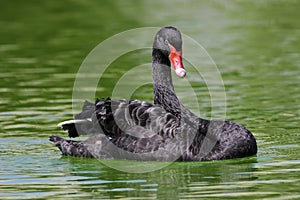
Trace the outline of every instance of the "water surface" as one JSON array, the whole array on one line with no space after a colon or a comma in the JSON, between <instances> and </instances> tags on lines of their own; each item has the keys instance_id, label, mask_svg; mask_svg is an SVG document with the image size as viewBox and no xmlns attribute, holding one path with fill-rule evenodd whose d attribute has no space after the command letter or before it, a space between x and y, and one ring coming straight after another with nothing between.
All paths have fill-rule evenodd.
<instances>
[{"instance_id":1,"label":"water surface","mask_svg":"<svg viewBox=\"0 0 300 200\"><path fill-rule=\"evenodd\" d=\"M83 199L89 198L106 199L195 199L199 198L256 199L298 199L300 183L299 129L300 113L300 26L298 10L299 1L209 1L205 2L193 1L137 1L92 1L84 2L75 0L55 1L12 1L1 1L0 24L0 112L0 199L64 199L68 198ZM61 157L60 153L48 140L49 135L55 134L67 136L55 126L61 121L72 118L72 91L77 72L84 59L93 48L108 37L129 29L143 27L160 27L167 25L175 26L201 44L208 52L220 70L224 82L226 94L226 118L244 125L251 130L257 139L259 151L257 157L210 162L173 163L159 170L140 174L123 172L108 167L99 160ZM144 51L136 51L124 56L112 64L110 75L96 94L105 98L111 94L112 86L128 66L151 61L151 57ZM197 93L201 117L211 118L211 100L206 86L202 78L193 77L192 85ZM179 98L183 100L186 106L195 109L195 101L188 98L190 94L179 85L177 89ZM135 97L151 101L152 97L151 85L147 85L136 90ZM144 163L125 161L111 161L131 168L144 167L156 163ZM145 78L152 75L144 73Z\"/></svg>"}]
</instances>

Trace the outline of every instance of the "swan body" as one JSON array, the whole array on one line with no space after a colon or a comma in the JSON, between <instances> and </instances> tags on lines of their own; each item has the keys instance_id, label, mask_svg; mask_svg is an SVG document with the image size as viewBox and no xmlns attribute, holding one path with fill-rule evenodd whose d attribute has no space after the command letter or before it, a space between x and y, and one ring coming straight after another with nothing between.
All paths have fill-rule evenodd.
<instances>
[{"instance_id":1,"label":"swan body","mask_svg":"<svg viewBox=\"0 0 300 200\"><path fill-rule=\"evenodd\" d=\"M85 157L92 157L104 159L123 159L146 160L177 161L195 161L218 160L251 156L257 154L257 146L255 138L250 131L241 125L233 122L227 121L208 120L200 118L182 105L176 95L173 87L170 68L171 63L178 77L184 77L186 74L182 64L181 52L182 44L180 32L175 27L164 27L156 34L153 46L152 59L154 87L154 103L149 103L139 100L122 100L116 101L108 98L99 100L98 98L95 103L85 101L83 105L82 112L76 115L74 120L71 120L60 123L59 126L68 131L69 137L77 137L84 134L91 134L90 138L84 141L77 141L67 140L57 136L51 136L50 139L59 148L63 155Z\"/></svg>"}]
</instances>

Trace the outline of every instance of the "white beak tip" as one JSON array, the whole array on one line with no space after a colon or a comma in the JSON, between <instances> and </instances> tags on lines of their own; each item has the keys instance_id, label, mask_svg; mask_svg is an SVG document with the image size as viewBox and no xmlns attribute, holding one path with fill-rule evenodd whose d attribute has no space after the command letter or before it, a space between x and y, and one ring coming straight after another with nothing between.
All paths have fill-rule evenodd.
<instances>
[{"instance_id":1,"label":"white beak tip","mask_svg":"<svg viewBox=\"0 0 300 200\"><path fill-rule=\"evenodd\" d=\"M181 68L176 69L175 71L178 77L179 76L181 78L185 77L186 76L186 72L185 69Z\"/></svg>"}]
</instances>

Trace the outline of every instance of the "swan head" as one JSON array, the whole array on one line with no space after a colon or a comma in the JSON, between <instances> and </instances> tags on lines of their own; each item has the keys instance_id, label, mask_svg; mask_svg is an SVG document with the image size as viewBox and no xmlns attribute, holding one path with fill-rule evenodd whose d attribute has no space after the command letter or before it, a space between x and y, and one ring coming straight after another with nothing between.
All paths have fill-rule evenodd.
<instances>
[{"instance_id":1,"label":"swan head","mask_svg":"<svg viewBox=\"0 0 300 200\"><path fill-rule=\"evenodd\" d=\"M156 35L153 46L154 49L158 49L164 55L168 58L171 63L173 68L177 75L181 78L185 77L186 73L182 63L182 40L180 31L174 27L170 26L168 27L164 27L160 29Z\"/></svg>"}]
</instances>

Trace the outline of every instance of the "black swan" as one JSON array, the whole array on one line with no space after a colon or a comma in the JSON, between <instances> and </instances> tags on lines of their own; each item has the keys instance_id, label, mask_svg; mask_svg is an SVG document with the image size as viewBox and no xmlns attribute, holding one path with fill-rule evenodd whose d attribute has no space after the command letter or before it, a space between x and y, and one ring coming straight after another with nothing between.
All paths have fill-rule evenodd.
<instances>
[{"instance_id":1,"label":"black swan","mask_svg":"<svg viewBox=\"0 0 300 200\"><path fill-rule=\"evenodd\" d=\"M95 103L85 101L81 112L75 116L75 120L66 121L59 124L64 130L68 130L69 137L76 137L82 134L93 134L86 141L79 141L67 140L57 136L51 136L50 139L59 148L63 155L84 157L109 158L143 160L182 161L194 161L217 160L246 157L256 155L257 151L257 146L256 141L251 132L244 127L236 123L228 121L207 120L198 117L182 105L175 94L171 76L171 63L178 77L184 77L186 74L182 64L182 43L180 31L173 27L164 27L156 34L153 45L152 59L154 88L154 104L138 100L124 100L114 101L110 99L97 99Z\"/></svg>"}]
</instances>

